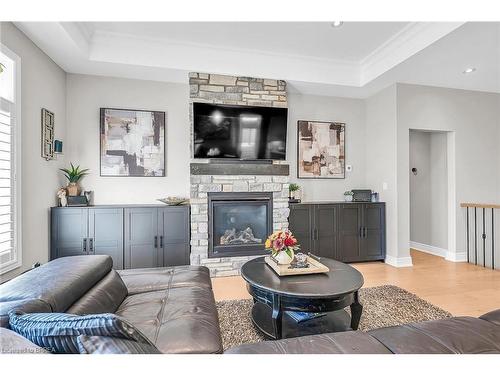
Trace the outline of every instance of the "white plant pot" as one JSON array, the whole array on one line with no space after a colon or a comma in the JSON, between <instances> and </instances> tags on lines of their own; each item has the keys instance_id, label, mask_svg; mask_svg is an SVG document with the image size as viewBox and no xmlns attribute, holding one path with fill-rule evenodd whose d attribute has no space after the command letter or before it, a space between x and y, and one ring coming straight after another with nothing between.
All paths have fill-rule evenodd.
<instances>
[{"instance_id":1,"label":"white plant pot","mask_svg":"<svg viewBox=\"0 0 500 375\"><path fill-rule=\"evenodd\" d=\"M293 258L294 254L292 250L292 257L288 256L286 252L282 251L281 251L275 255L274 258L280 265L286 265L290 264L293 260Z\"/></svg>"},{"instance_id":2,"label":"white plant pot","mask_svg":"<svg viewBox=\"0 0 500 375\"><path fill-rule=\"evenodd\" d=\"M352 202L353 200L353 196L351 195L344 195L344 200L347 202Z\"/></svg>"}]
</instances>

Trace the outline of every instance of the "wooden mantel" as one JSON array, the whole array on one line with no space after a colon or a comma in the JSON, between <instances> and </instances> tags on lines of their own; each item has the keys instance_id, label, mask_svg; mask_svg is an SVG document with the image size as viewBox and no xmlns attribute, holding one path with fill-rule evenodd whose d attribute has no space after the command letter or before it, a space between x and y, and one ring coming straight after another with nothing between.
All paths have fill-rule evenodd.
<instances>
[{"instance_id":1,"label":"wooden mantel","mask_svg":"<svg viewBox=\"0 0 500 375\"><path fill-rule=\"evenodd\" d=\"M461 202L460 207L466 208L464 207L481 208L487 208L500 209L500 204L494 204L476 203L462 203Z\"/></svg>"}]
</instances>

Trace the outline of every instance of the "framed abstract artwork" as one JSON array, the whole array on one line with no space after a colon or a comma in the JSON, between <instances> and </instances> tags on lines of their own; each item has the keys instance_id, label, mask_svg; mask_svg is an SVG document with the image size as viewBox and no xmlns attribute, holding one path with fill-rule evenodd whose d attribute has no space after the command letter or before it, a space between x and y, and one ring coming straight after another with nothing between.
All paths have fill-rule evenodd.
<instances>
[{"instance_id":1,"label":"framed abstract artwork","mask_svg":"<svg viewBox=\"0 0 500 375\"><path fill-rule=\"evenodd\" d=\"M42 107L41 112L41 157L47 160L51 160L54 159L54 113Z\"/></svg>"},{"instance_id":2,"label":"framed abstract artwork","mask_svg":"<svg viewBox=\"0 0 500 375\"><path fill-rule=\"evenodd\" d=\"M341 179L345 178L345 124L337 122L303 121L298 121L297 128L298 129L297 174L297 178L328 179Z\"/></svg>"},{"instance_id":3,"label":"framed abstract artwork","mask_svg":"<svg viewBox=\"0 0 500 375\"><path fill-rule=\"evenodd\" d=\"M151 177L165 177L165 112L107 108L100 108L100 176Z\"/></svg>"}]
</instances>

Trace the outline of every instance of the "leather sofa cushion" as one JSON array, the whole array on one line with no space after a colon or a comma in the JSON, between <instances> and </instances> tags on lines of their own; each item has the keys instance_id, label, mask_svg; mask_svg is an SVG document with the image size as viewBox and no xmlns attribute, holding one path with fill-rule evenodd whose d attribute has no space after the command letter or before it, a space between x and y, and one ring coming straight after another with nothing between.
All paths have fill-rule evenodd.
<instances>
[{"instance_id":1,"label":"leather sofa cushion","mask_svg":"<svg viewBox=\"0 0 500 375\"><path fill-rule=\"evenodd\" d=\"M128 290L129 295L146 292L163 290L169 288L185 287L198 286L211 288L211 281L208 268L201 266L180 266L178 267L137 269L123 270L118 271Z\"/></svg>"},{"instance_id":2,"label":"leather sofa cushion","mask_svg":"<svg viewBox=\"0 0 500 375\"><path fill-rule=\"evenodd\" d=\"M14 311L9 313L11 329L29 340L40 347L47 348L52 352L57 353L79 353L77 337L81 335L98 336L107 336L127 339L132 340L146 344L153 345L143 334L132 325L117 315L111 314L106 314L86 315L82 316L62 313L35 313L25 314Z\"/></svg>"},{"instance_id":3,"label":"leather sofa cushion","mask_svg":"<svg viewBox=\"0 0 500 375\"><path fill-rule=\"evenodd\" d=\"M27 339L15 332L9 329L4 328L0 328L0 354L50 354L47 350L36 345Z\"/></svg>"},{"instance_id":4,"label":"leather sofa cushion","mask_svg":"<svg viewBox=\"0 0 500 375\"><path fill-rule=\"evenodd\" d=\"M8 313L12 310L18 310L27 313L33 313L52 312L51 306L45 302L41 300L37 299L29 299L27 300L23 300L11 301L0 303L0 327L9 328L9 317Z\"/></svg>"},{"instance_id":5,"label":"leather sofa cushion","mask_svg":"<svg viewBox=\"0 0 500 375\"><path fill-rule=\"evenodd\" d=\"M127 288L118 274L115 270L111 270L108 274L77 301L67 310L67 313L80 315L89 314L110 313L114 313L123 301L127 295Z\"/></svg>"},{"instance_id":6,"label":"leather sofa cushion","mask_svg":"<svg viewBox=\"0 0 500 375\"><path fill-rule=\"evenodd\" d=\"M253 344L249 344L230 349L224 353L233 354L392 354L387 348L375 339L365 333L358 331L350 331L348 332L342 332L300 337L275 341L266 341Z\"/></svg>"},{"instance_id":7,"label":"leather sofa cushion","mask_svg":"<svg viewBox=\"0 0 500 375\"><path fill-rule=\"evenodd\" d=\"M21 275L1 285L0 286L0 303L18 300L40 299L48 304L54 312L63 312L100 280L112 270L112 261L111 257L103 255L96 255L92 256L83 256L65 257L56 259Z\"/></svg>"},{"instance_id":8,"label":"leather sofa cushion","mask_svg":"<svg viewBox=\"0 0 500 375\"><path fill-rule=\"evenodd\" d=\"M479 318L495 324L500 325L500 309L498 309L493 311L492 311L481 316Z\"/></svg>"},{"instance_id":9,"label":"leather sofa cushion","mask_svg":"<svg viewBox=\"0 0 500 375\"><path fill-rule=\"evenodd\" d=\"M131 340L115 338L116 337L94 336L90 336L82 335L77 337L78 346L80 354L162 354L158 349L151 345Z\"/></svg>"},{"instance_id":10,"label":"leather sofa cushion","mask_svg":"<svg viewBox=\"0 0 500 375\"><path fill-rule=\"evenodd\" d=\"M419 353L423 354L446 353L452 353L473 354L480 353L484 354L489 353L500 353L500 327L487 321L480 319L468 317L458 317L449 319L408 324L403 326L377 329L369 332L369 334L381 342L393 352L397 354L408 354Z\"/></svg>"},{"instance_id":11,"label":"leather sofa cushion","mask_svg":"<svg viewBox=\"0 0 500 375\"><path fill-rule=\"evenodd\" d=\"M115 313L130 322L148 337L162 353L222 353L222 344L219 327L217 311L211 289L197 286L180 287L157 291L129 295Z\"/></svg>"}]
</instances>

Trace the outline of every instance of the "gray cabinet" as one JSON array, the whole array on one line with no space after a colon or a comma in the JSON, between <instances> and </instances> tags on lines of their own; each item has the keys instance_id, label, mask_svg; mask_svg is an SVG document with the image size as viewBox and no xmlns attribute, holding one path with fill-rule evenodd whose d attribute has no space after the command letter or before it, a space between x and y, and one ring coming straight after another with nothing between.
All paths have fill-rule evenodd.
<instances>
[{"instance_id":1,"label":"gray cabinet","mask_svg":"<svg viewBox=\"0 0 500 375\"><path fill-rule=\"evenodd\" d=\"M189 206L170 207L160 206L94 206L78 208L66 207L54 207L51 211L51 259L66 256L104 254L112 256L115 269L130 268L143 268L184 265L189 264L190 247Z\"/></svg>"},{"instance_id":2,"label":"gray cabinet","mask_svg":"<svg viewBox=\"0 0 500 375\"><path fill-rule=\"evenodd\" d=\"M320 256L331 258L346 262L353 262L375 260L381 260L385 258L385 203L337 203L308 204L292 204L289 220L289 226L301 245L302 251L310 251Z\"/></svg>"},{"instance_id":3,"label":"gray cabinet","mask_svg":"<svg viewBox=\"0 0 500 375\"><path fill-rule=\"evenodd\" d=\"M103 254L110 255L113 259L114 268L119 269L123 269L123 209L73 208L53 208L51 212L51 259L67 256Z\"/></svg>"}]
</instances>

